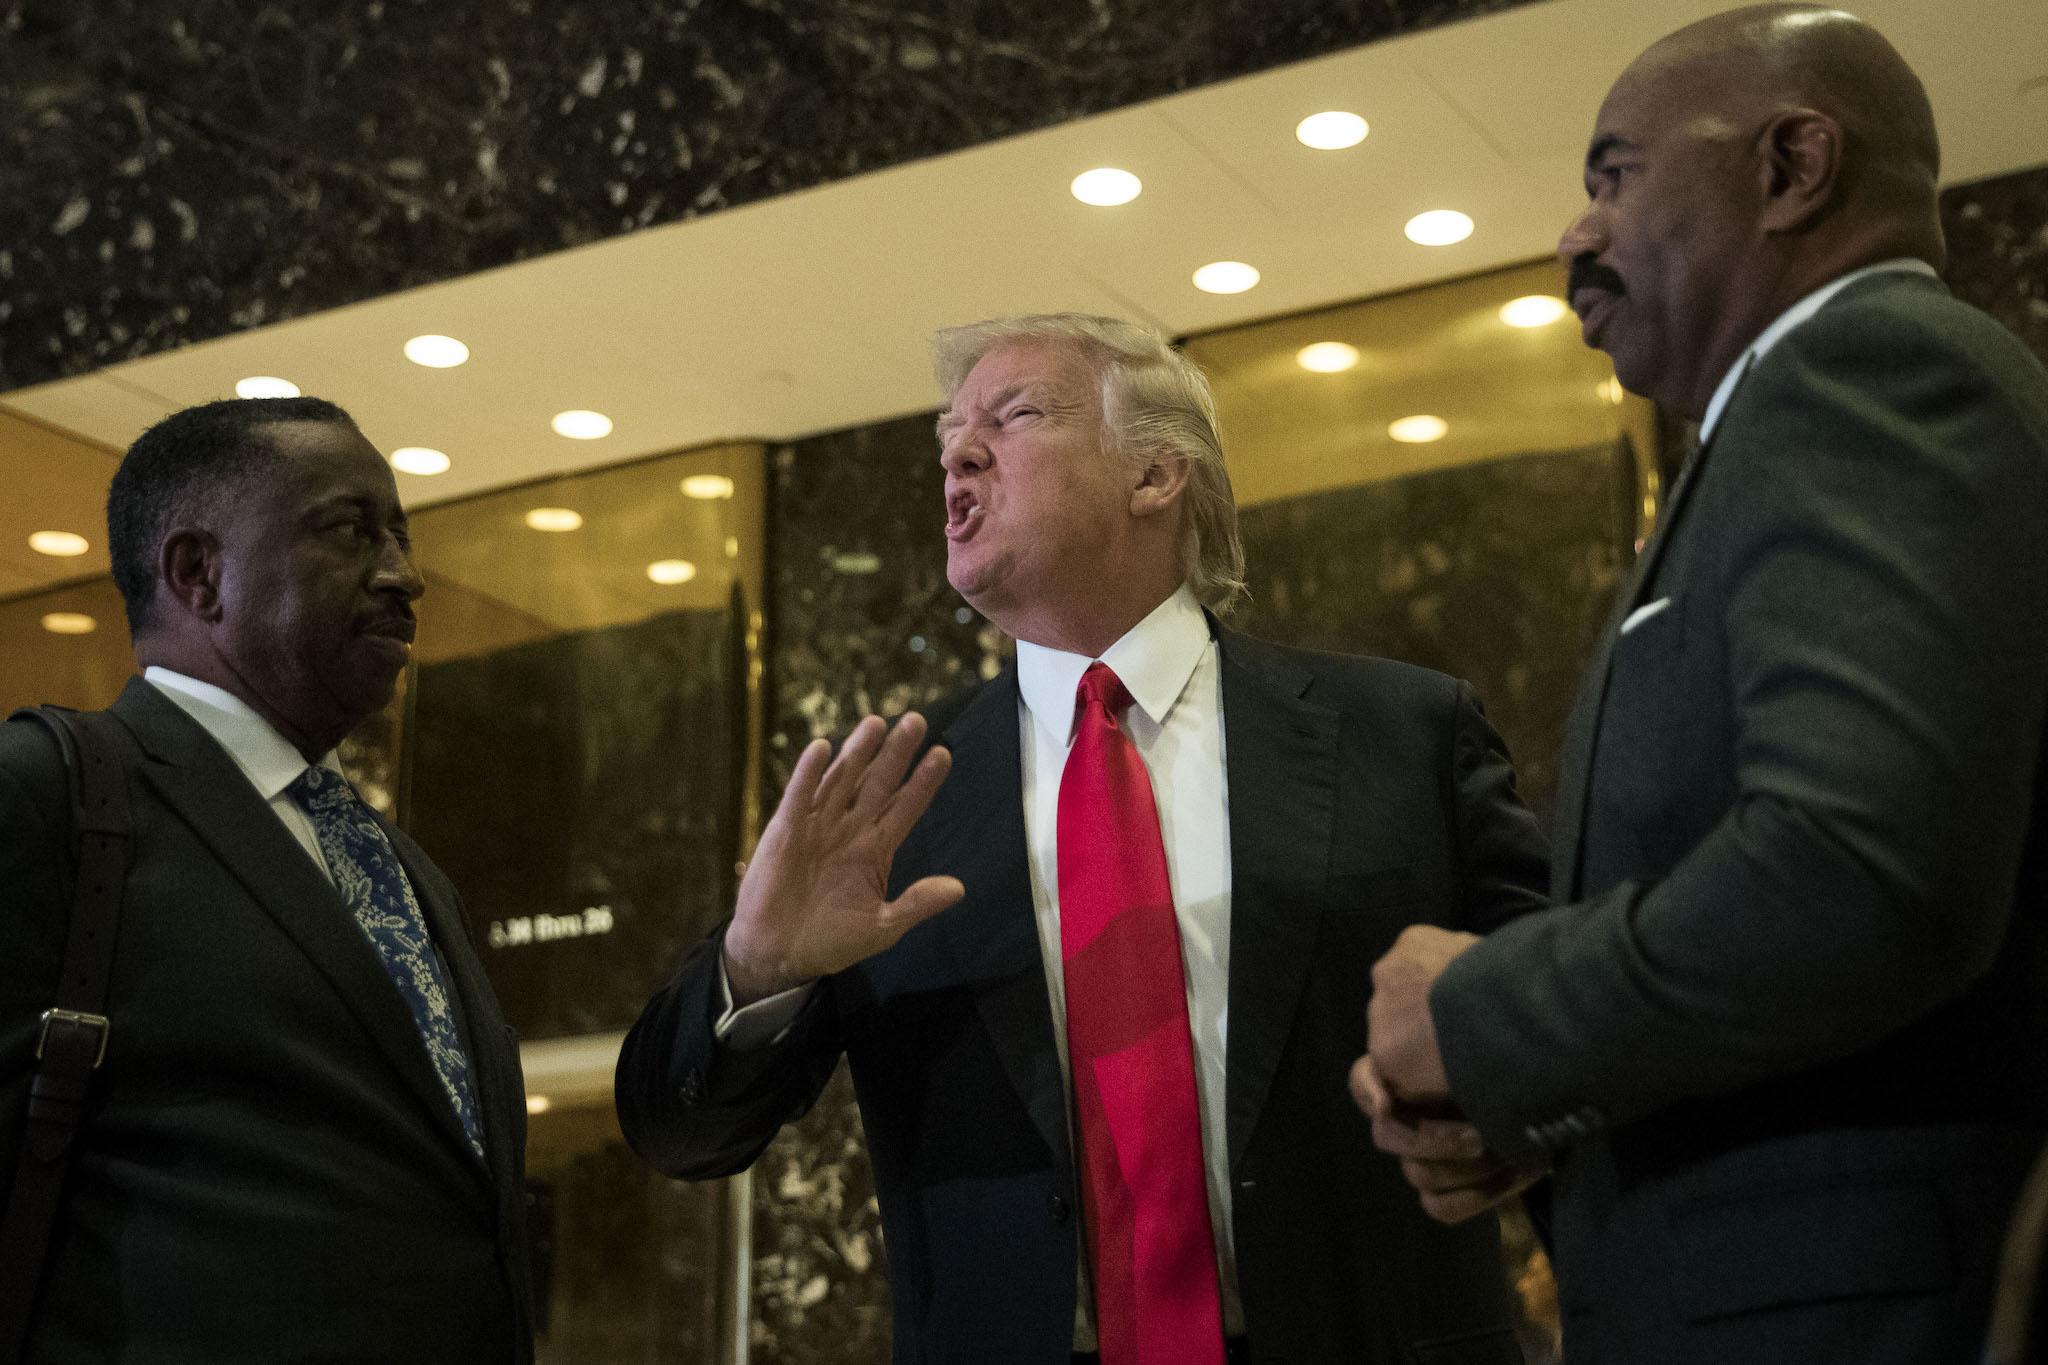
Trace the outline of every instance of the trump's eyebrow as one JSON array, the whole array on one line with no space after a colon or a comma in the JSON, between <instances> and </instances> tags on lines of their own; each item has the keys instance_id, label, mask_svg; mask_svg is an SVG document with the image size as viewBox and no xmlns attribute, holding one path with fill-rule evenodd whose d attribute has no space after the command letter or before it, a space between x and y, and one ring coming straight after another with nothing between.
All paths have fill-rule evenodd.
<instances>
[{"instance_id":1,"label":"trump's eyebrow","mask_svg":"<svg viewBox=\"0 0 2048 1365\"><path fill-rule=\"evenodd\" d=\"M1025 379L1000 390L978 405L981 411L997 411L1035 386L1033 381ZM950 407L938 417L935 424L935 433L941 441L952 430L965 423L967 418Z\"/></svg>"}]
</instances>

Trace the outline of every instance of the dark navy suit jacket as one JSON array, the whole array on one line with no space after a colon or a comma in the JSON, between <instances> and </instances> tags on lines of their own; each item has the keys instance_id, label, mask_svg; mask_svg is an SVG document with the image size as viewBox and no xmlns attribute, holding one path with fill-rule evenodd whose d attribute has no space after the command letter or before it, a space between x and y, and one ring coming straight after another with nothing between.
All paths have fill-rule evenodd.
<instances>
[{"instance_id":1,"label":"dark navy suit jacket","mask_svg":"<svg viewBox=\"0 0 2048 1365\"><path fill-rule=\"evenodd\" d=\"M1364 1050L1370 967L1404 926L1422 921L1484 932L1539 905L1545 846L1515 792L1505 751L1461 682L1405 664L1281 649L1220 632L1233 888L1226 1110L1238 1273L1248 1335L1258 1362L1519 1365L1496 1225L1490 1217L1449 1229L1425 1219L1393 1161L1378 1154L1345 1086L1349 1066ZM1032 905L1022 804L1018 691L1014 671L931 709L932 731L954 754L949 779L894 861L892 892L929 873L959 875L967 898L871 960L826 981L780 1045L742 1054L714 1044L720 935L702 945L628 1035L617 1083L628 1140L662 1170L697 1179L744 1169L783 1124L808 1109L843 1052L850 1060L874 1167L891 1272L897 1361L1066 1364L1075 1321L1077 1196L1067 1111Z\"/></svg>"}]
</instances>

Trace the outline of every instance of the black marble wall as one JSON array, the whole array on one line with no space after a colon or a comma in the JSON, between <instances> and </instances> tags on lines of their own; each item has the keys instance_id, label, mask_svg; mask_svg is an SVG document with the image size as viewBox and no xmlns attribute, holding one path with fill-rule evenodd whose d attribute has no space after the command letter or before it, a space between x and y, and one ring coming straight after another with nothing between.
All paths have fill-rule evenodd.
<instances>
[{"instance_id":1,"label":"black marble wall","mask_svg":"<svg viewBox=\"0 0 2048 1365\"><path fill-rule=\"evenodd\" d=\"M1241 516L1253 600L1238 626L1262 638L1316 649L1385 655L1434 668L1470 682L1513 751L1524 797L1547 823L1565 720L1579 677L1631 554L1635 528L1636 457L1625 444L1572 451L1537 453L1288 499L1248 509Z\"/></svg>"},{"instance_id":2,"label":"black marble wall","mask_svg":"<svg viewBox=\"0 0 2048 1365\"><path fill-rule=\"evenodd\" d=\"M534 0L342 0L310 6L213 0L0 0L0 390L25 385L966 146L1525 0L1046 0L610 0L602 4L549 4Z\"/></svg>"},{"instance_id":3,"label":"black marble wall","mask_svg":"<svg viewBox=\"0 0 2048 1365\"><path fill-rule=\"evenodd\" d=\"M1956 294L2002 320L2048 365L2048 163L2031 170L1954 187L1942 195L1942 220L1950 257L1945 277Z\"/></svg>"},{"instance_id":4,"label":"black marble wall","mask_svg":"<svg viewBox=\"0 0 2048 1365\"><path fill-rule=\"evenodd\" d=\"M537 1365L667 1365L671 1362L714 1362L727 1358L723 1344L733 1308L732 1237L725 1185L672 1182L652 1171L626 1146L606 1104L538 1114L530 1123L529 1164L530 1216L543 1314Z\"/></svg>"}]
</instances>

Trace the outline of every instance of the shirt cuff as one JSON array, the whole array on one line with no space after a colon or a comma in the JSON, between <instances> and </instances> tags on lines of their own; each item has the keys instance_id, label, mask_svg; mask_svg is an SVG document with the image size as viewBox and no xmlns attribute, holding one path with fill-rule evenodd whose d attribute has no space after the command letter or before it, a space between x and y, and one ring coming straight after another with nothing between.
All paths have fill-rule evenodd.
<instances>
[{"instance_id":1,"label":"shirt cuff","mask_svg":"<svg viewBox=\"0 0 2048 1365\"><path fill-rule=\"evenodd\" d=\"M721 1012L714 1026L714 1039L737 1052L761 1049L781 1042L809 999L816 983L807 983L764 998L742 1008L735 1009L730 983L721 957L718 975L718 987Z\"/></svg>"}]
</instances>

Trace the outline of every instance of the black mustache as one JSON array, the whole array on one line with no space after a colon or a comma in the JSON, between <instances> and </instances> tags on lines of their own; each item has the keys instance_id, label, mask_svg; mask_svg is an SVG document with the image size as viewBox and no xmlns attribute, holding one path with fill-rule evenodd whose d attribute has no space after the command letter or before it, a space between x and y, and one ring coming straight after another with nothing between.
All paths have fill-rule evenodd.
<instances>
[{"instance_id":1,"label":"black mustache","mask_svg":"<svg viewBox=\"0 0 2048 1365\"><path fill-rule=\"evenodd\" d=\"M1626 288L1620 276L1610 268L1599 263L1589 254L1574 258L1570 265L1568 274L1567 299L1573 298L1582 287L1595 288L1614 295L1626 294Z\"/></svg>"}]
</instances>

